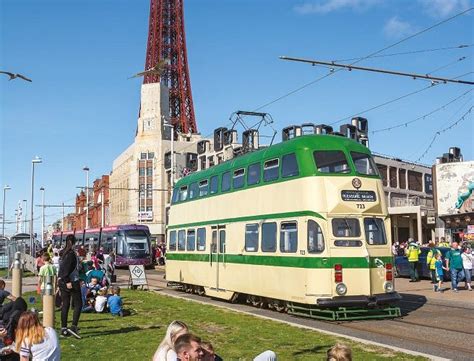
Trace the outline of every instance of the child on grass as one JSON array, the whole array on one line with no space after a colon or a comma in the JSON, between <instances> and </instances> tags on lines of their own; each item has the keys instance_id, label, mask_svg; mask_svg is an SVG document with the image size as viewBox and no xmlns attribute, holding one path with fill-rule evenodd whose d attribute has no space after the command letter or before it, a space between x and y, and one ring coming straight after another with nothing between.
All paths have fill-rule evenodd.
<instances>
[{"instance_id":1,"label":"child on grass","mask_svg":"<svg viewBox=\"0 0 474 361\"><path fill-rule=\"evenodd\" d=\"M95 310L98 314L99 313L105 312L105 307L107 303L106 290L106 288L103 288L98 291L98 294L95 300Z\"/></svg>"},{"instance_id":2,"label":"child on grass","mask_svg":"<svg viewBox=\"0 0 474 361\"><path fill-rule=\"evenodd\" d=\"M120 296L120 287L116 286L118 287L114 287L113 291L113 295L109 297L107 301L107 305L109 309L111 314L114 316L118 316L122 317L126 315L123 309L123 302L121 297Z\"/></svg>"}]
</instances>

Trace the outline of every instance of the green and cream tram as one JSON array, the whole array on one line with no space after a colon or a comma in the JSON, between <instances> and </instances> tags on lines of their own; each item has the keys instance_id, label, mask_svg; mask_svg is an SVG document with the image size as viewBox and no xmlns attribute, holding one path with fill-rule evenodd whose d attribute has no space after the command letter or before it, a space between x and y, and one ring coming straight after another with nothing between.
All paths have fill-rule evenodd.
<instances>
[{"instance_id":1,"label":"green and cream tram","mask_svg":"<svg viewBox=\"0 0 474 361\"><path fill-rule=\"evenodd\" d=\"M394 317L399 315L399 308L392 305L400 299L394 288L392 259L389 238L390 225L382 183L369 150L355 141L335 135L304 135L233 159L205 170L194 173L178 181L174 189L169 215L166 278L170 282L179 284L188 291L228 300L235 300L240 296L255 305L266 305L277 310L319 318L336 319L350 319L368 317Z\"/></svg>"}]
</instances>

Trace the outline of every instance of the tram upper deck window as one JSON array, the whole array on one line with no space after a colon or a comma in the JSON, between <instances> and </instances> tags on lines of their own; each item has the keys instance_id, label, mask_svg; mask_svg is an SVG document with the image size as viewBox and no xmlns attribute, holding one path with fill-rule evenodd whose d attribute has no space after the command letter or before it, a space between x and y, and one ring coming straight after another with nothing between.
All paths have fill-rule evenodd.
<instances>
[{"instance_id":1,"label":"tram upper deck window","mask_svg":"<svg viewBox=\"0 0 474 361\"><path fill-rule=\"evenodd\" d=\"M260 181L260 163L253 163L255 164L251 164L248 168L247 180L247 184L250 185L258 184Z\"/></svg>"},{"instance_id":2,"label":"tram upper deck window","mask_svg":"<svg viewBox=\"0 0 474 361\"><path fill-rule=\"evenodd\" d=\"M177 237L176 231L170 231L169 236L169 242L168 247L169 251L175 251L176 249L176 245Z\"/></svg>"},{"instance_id":3,"label":"tram upper deck window","mask_svg":"<svg viewBox=\"0 0 474 361\"><path fill-rule=\"evenodd\" d=\"M316 165L317 170L322 173L348 173L351 171L346 158L345 154L341 151L314 151L313 155Z\"/></svg>"},{"instance_id":4,"label":"tram upper deck window","mask_svg":"<svg viewBox=\"0 0 474 361\"><path fill-rule=\"evenodd\" d=\"M275 159L267 161L264 163L263 172L263 177L265 182L266 182L278 179L279 175L279 159Z\"/></svg>"},{"instance_id":5,"label":"tram upper deck window","mask_svg":"<svg viewBox=\"0 0 474 361\"><path fill-rule=\"evenodd\" d=\"M277 225L274 221L269 223L263 223L262 226L262 233L261 248L263 252L275 252L276 250L276 239Z\"/></svg>"},{"instance_id":6,"label":"tram upper deck window","mask_svg":"<svg viewBox=\"0 0 474 361\"><path fill-rule=\"evenodd\" d=\"M173 190L172 201L173 204L177 202L178 200L179 191L178 188L174 188Z\"/></svg>"},{"instance_id":7,"label":"tram upper deck window","mask_svg":"<svg viewBox=\"0 0 474 361\"><path fill-rule=\"evenodd\" d=\"M223 173L222 177L221 190L222 192L226 192L230 190L231 184L231 175L229 171L224 173Z\"/></svg>"},{"instance_id":8,"label":"tram upper deck window","mask_svg":"<svg viewBox=\"0 0 474 361\"><path fill-rule=\"evenodd\" d=\"M193 229L187 231L187 250L190 251L194 251L196 247L196 237L195 230Z\"/></svg>"},{"instance_id":9,"label":"tram upper deck window","mask_svg":"<svg viewBox=\"0 0 474 361\"><path fill-rule=\"evenodd\" d=\"M280 251L287 253L294 253L297 251L298 235L297 222L286 222L281 224L280 231Z\"/></svg>"},{"instance_id":10,"label":"tram upper deck window","mask_svg":"<svg viewBox=\"0 0 474 361\"><path fill-rule=\"evenodd\" d=\"M218 192L218 177L217 175L210 177L210 194L214 194Z\"/></svg>"},{"instance_id":11,"label":"tram upper deck window","mask_svg":"<svg viewBox=\"0 0 474 361\"><path fill-rule=\"evenodd\" d=\"M351 152L351 156L355 166L357 173L365 175L378 175L377 168L377 167L373 159L369 154L357 152Z\"/></svg>"},{"instance_id":12,"label":"tram upper deck window","mask_svg":"<svg viewBox=\"0 0 474 361\"><path fill-rule=\"evenodd\" d=\"M199 182L199 197L206 196L208 193L208 180L204 180Z\"/></svg>"},{"instance_id":13,"label":"tram upper deck window","mask_svg":"<svg viewBox=\"0 0 474 361\"><path fill-rule=\"evenodd\" d=\"M247 224L245 230L245 251L250 252L257 252L258 250L258 235L259 227L257 223L253 224Z\"/></svg>"},{"instance_id":14,"label":"tram upper deck window","mask_svg":"<svg viewBox=\"0 0 474 361\"><path fill-rule=\"evenodd\" d=\"M360 227L359 220L354 218L334 218L332 221L333 235L336 237L360 237Z\"/></svg>"},{"instance_id":15,"label":"tram upper deck window","mask_svg":"<svg viewBox=\"0 0 474 361\"><path fill-rule=\"evenodd\" d=\"M307 227L307 248L309 253L318 253L323 251L325 246L324 243L324 238L322 230L318 223L313 220L308 220Z\"/></svg>"},{"instance_id":16,"label":"tram upper deck window","mask_svg":"<svg viewBox=\"0 0 474 361\"><path fill-rule=\"evenodd\" d=\"M189 187L188 199L194 199L198 197L199 191L199 187L197 182L193 182L195 183L191 183Z\"/></svg>"},{"instance_id":17,"label":"tram upper deck window","mask_svg":"<svg viewBox=\"0 0 474 361\"><path fill-rule=\"evenodd\" d=\"M198 251L204 251L206 247L206 229L204 228L198 228L197 231L197 247Z\"/></svg>"},{"instance_id":18,"label":"tram upper deck window","mask_svg":"<svg viewBox=\"0 0 474 361\"><path fill-rule=\"evenodd\" d=\"M244 186L245 182L245 169L243 168L241 169L235 170L233 174L233 187L234 189L241 188Z\"/></svg>"},{"instance_id":19,"label":"tram upper deck window","mask_svg":"<svg viewBox=\"0 0 474 361\"><path fill-rule=\"evenodd\" d=\"M366 239L367 243L371 245L386 245L387 241L385 233L385 229L383 220L379 218L364 218L364 224Z\"/></svg>"},{"instance_id":20,"label":"tram upper deck window","mask_svg":"<svg viewBox=\"0 0 474 361\"><path fill-rule=\"evenodd\" d=\"M184 251L185 249L186 237L185 230L179 230L178 233L178 250L180 251Z\"/></svg>"},{"instance_id":21,"label":"tram upper deck window","mask_svg":"<svg viewBox=\"0 0 474 361\"><path fill-rule=\"evenodd\" d=\"M282 158L282 176L283 178L295 176L299 175L299 170L297 161L295 153L291 153L291 154L284 155Z\"/></svg>"},{"instance_id":22,"label":"tram upper deck window","mask_svg":"<svg viewBox=\"0 0 474 361\"><path fill-rule=\"evenodd\" d=\"M184 187L180 187L178 197L178 201L185 201L187 197L188 191L187 186L182 186Z\"/></svg>"}]
</instances>

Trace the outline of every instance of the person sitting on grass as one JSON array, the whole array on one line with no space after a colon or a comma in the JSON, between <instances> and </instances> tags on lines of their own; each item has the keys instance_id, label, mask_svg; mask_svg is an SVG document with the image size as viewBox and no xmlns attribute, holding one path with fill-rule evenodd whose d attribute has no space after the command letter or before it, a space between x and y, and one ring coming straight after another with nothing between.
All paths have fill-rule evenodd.
<instances>
[{"instance_id":1,"label":"person sitting on grass","mask_svg":"<svg viewBox=\"0 0 474 361\"><path fill-rule=\"evenodd\" d=\"M204 352L201 346L201 339L193 334L187 333L178 337L175 342L174 345L178 360L183 361L198 361L203 359Z\"/></svg>"},{"instance_id":2,"label":"person sitting on grass","mask_svg":"<svg viewBox=\"0 0 474 361\"><path fill-rule=\"evenodd\" d=\"M213 345L209 342L205 341L202 341L201 344L204 354L202 361L223 361L223 360L220 356L216 355L214 349Z\"/></svg>"},{"instance_id":3,"label":"person sitting on grass","mask_svg":"<svg viewBox=\"0 0 474 361\"><path fill-rule=\"evenodd\" d=\"M91 295L88 287L85 283L85 282L81 280L80 283L81 293L82 303L82 307L81 312L84 313L92 312L94 308L93 306L93 302L91 302Z\"/></svg>"},{"instance_id":4,"label":"person sitting on grass","mask_svg":"<svg viewBox=\"0 0 474 361\"><path fill-rule=\"evenodd\" d=\"M118 287L114 287L113 294L113 295L108 298L107 305L109 309L111 314L114 316L118 316L122 317L126 316L130 314L128 311L123 309L123 302L121 297L120 296L120 287L116 286Z\"/></svg>"},{"instance_id":5,"label":"person sitting on grass","mask_svg":"<svg viewBox=\"0 0 474 361\"><path fill-rule=\"evenodd\" d=\"M174 349L174 343L178 337L189 332L188 325L181 321L172 321L168 327L164 338L158 347L153 357L153 361L174 361L177 359L177 355Z\"/></svg>"},{"instance_id":6,"label":"person sitting on grass","mask_svg":"<svg viewBox=\"0 0 474 361\"><path fill-rule=\"evenodd\" d=\"M15 345L16 343L16 351L20 353L21 361L26 361L30 360L37 361L41 360L58 361L61 359L61 352L57 336L55 331L53 328L49 327L44 328L41 324L36 313L29 311L25 311L20 318L16 330Z\"/></svg>"},{"instance_id":7,"label":"person sitting on grass","mask_svg":"<svg viewBox=\"0 0 474 361\"><path fill-rule=\"evenodd\" d=\"M11 294L10 292L5 290L5 285L6 285L4 280L0 280L0 314L1 312L1 308L5 299L9 299L11 301L15 301L16 297L12 295Z\"/></svg>"},{"instance_id":8,"label":"person sitting on grass","mask_svg":"<svg viewBox=\"0 0 474 361\"><path fill-rule=\"evenodd\" d=\"M90 269L86 274L86 279L89 284L93 278L96 278L98 282L101 286L105 286L104 281L105 272L103 270L99 269Z\"/></svg>"},{"instance_id":9,"label":"person sitting on grass","mask_svg":"<svg viewBox=\"0 0 474 361\"><path fill-rule=\"evenodd\" d=\"M352 353L351 348L345 345L341 344L338 343L332 347L327 351L327 361L352 361Z\"/></svg>"},{"instance_id":10,"label":"person sitting on grass","mask_svg":"<svg viewBox=\"0 0 474 361\"><path fill-rule=\"evenodd\" d=\"M107 289L105 288L101 288L98 292L98 294L95 299L95 305L94 303L95 310L97 313L101 313L106 311L105 308L107 307L105 307L107 303L107 296L106 298Z\"/></svg>"}]
</instances>

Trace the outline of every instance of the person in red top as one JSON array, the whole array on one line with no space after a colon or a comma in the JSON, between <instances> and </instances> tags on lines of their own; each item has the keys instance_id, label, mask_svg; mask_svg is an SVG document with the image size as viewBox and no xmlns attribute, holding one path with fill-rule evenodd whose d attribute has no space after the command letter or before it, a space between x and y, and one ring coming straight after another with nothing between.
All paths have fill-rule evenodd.
<instances>
[{"instance_id":1,"label":"person in red top","mask_svg":"<svg viewBox=\"0 0 474 361\"><path fill-rule=\"evenodd\" d=\"M42 252L38 252L37 255L35 262L35 265L36 267L38 273L40 269L44 264L44 262L42 256Z\"/></svg>"}]
</instances>

